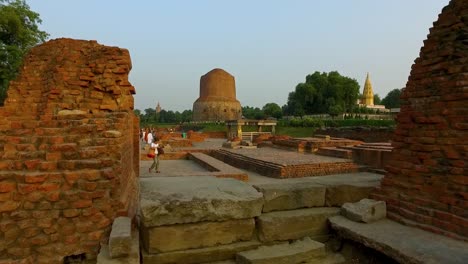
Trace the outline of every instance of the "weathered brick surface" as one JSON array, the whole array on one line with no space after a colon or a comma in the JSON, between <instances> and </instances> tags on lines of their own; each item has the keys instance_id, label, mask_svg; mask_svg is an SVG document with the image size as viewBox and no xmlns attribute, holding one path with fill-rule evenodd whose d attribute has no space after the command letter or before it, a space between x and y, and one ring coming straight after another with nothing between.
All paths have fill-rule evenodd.
<instances>
[{"instance_id":1,"label":"weathered brick surface","mask_svg":"<svg viewBox=\"0 0 468 264\"><path fill-rule=\"evenodd\" d=\"M33 48L25 58L19 76L10 85L5 105L0 111L0 211L0 261L12 259L19 261L31 259L33 263L63 263L64 257L84 253L91 258L97 255L101 242L107 241L113 219L118 215L134 216L136 210L138 163L138 129L138 121L132 112L134 87L127 81L131 66L128 50L103 46L94 41L86 41L67 39L56 39Z\"/></svg>"},{"instance_id":2,"label":"weathered brick surface","mask_svg":"<svg viewBox=\"0 0 468 264\"><path fill-rule=\"evenodd\" d=\"M234 76L221 69L214 69L209 72L200 78L200 95L193 105L193 121L219 121L240 119L242 115L240 102L236 98L235 81Z\"/></svg>"},{"instance_id":3,"label":"weathered brick surface","mask_svg":"<svg viewBox=\"0 0 468 264\"><path fill-rule=\"evenodd\" d=\"M420 227L426 230L466 240L468 239L468 140L468 47L467 43L468 21L468 2L464 0L452 0L442 11L425 41L419 56L412 67L411 74L401 97L402 101L401 111L397 118L397 127L394 134L392 157L387 168L388 173L382 181L381 189L373 196L387 202L389 218Z\"/></svg>"}]
</instances>

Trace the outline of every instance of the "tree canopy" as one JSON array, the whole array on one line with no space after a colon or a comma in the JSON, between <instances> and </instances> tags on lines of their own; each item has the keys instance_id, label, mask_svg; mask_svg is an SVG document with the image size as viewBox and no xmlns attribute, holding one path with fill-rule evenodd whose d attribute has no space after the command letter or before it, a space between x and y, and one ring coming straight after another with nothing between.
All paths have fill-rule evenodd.
<instances>
[{"instance_id":1,"label":"tree canopy","mask_svg":"<svg viewBox=\"0 0 468 264\"><path fill-rule=\"evenodd\" d=\"M359 94L359 83L354 79L340 75L336 70L329 73L321 73L317 71L312 74L306 76L306 82L298 84L293 92L289 93L287 104L284 108L285 114L299 116L306 114L319 114L328 113L335 115L347 111L351 111L356 104Z\"/></svg>"},{"instance_id":2,"label":"tree canopy","mask_svg":"<svg viewBox=\"0 0 468 264\"><path fill-rule=\"evenodd\" d=\"M381 103L387 108L399 108L400 106L401 101L400 100L401 90L399 89L394 89L388 93L382 100Z\"/></svg>"},{"instance_id":3,"label":"tree canopy","mask_svg":"<svg viewBox=\"0 0 468 264\"><path fill-rule=\"evenodd\" d=\"M38 13L31 11L29 7L24 0L0 0L0 105L2 105L6 97L6 91L8 87L9 81L15 78L24 56L28 50L39 43L44 42L48 36L46 32L39 30L38 25L42 22Z\"/></svg>"},{"instance_id":4,"label":"tree canopy","mask_svg":"<svg viewBox=\"0 0 468 264\"><path fill-rule=\"evenodd\" d=\"M273 117L279 119L282 117L282 110L280 106L278 104L274 103L268 103L264 105L262 109L263 112L266 117Z\"/></svg>"}]
</instances>

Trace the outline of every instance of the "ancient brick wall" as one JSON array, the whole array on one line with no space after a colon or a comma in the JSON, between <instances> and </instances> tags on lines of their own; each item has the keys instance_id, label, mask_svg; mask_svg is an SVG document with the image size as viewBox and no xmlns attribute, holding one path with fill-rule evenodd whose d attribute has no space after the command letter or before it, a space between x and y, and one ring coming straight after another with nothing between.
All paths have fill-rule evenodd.
<instances>
[{"instance_id":1,"label":"ancient brick wall","mask_svg":"<svg viewBox=\"0 0 468 264\"><path fill-rule=\"evenodd\" d=\"M335 128L331 127L329 128L319 129L315 131L315 134L330 135L328 136L334 137L351 139L366 142L390 142L393 136L394 128L390 128L384 127L381 128L377 127L376 128L372 127L339 127Z\"/></svg>"},{"instance_id":2,"label":"ancient brick wall","mask_svg":"<svg viewBox=\"0 0 468 264\"><path fill-rule=\"evenodd\" d=\"M386 200L390 218L434 232L466 240L468 239L468 40L468 0L452 0L442 11L425 41L419 56L412 68L410 76L401 98L403 102L397 120L397 125L392 144L394 148L391 159L387 168L388 172L382 182L381 189L373 197Z\"/></svg>"},{"instance_id":3,"label":"ancient brick wall","mask_svg":"<svg viewBox=\"0 0 468 264\"><path fill-rule=\"evenodd\" d=\"M33 48L27 56L16 80L11 82L5 106L0 109L0 261L28 260L32 263L62 263L65 256L84 254L89 258L95 258L101 243L106 241L114 218L118 215L135 216L138 191L138 144L138 120L132 112L134 87L128 82L128 74L132 66L128 50L104 46L94 41L86 41L67 39L56 39Z\"/></svg>"}]
</instances>

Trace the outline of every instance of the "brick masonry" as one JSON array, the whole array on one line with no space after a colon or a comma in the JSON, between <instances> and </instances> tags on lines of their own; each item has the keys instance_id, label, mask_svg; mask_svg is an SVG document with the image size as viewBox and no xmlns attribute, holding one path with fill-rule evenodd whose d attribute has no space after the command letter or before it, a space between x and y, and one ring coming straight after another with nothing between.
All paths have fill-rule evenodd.
<instances>
[{"instance_id":1,"label":"brick masonry","mask_svg":"<svg viewBox=\"0 0 468 264\"><path fill-rule=\"evenodd\" d=\"M397 117L397 127L394 134L392 145L394 149L389 164L386 168L388 172L382 181L381 188L373 197L387 201L388 217L412 225L437 233L468 241L468 78L468 0L452 0L442 11L430 32L412 68L409 79L401 97L402 101L401 111Z\"/></svg>"},{"instance_id":2,"label":"brick masonry","mask_svg":"<svg viewBox=\"0 0 468 264\"><path fill-rule=\"evenodd\" d=\"M0 206L0 261L43 263L62 263L66 256L84 254L90 259L95 258L102 243L107 241L114 218L121 215L133 217L137 208L139 153L139 121L133 113L133 95L136 89L127 81L131 65L129 53L126 49L103 46L94 41L87 41L67 39L56 39L34 47L26 57L17 79L11 82L5 106L0 109Z\"/></svg>"}]
</instances>

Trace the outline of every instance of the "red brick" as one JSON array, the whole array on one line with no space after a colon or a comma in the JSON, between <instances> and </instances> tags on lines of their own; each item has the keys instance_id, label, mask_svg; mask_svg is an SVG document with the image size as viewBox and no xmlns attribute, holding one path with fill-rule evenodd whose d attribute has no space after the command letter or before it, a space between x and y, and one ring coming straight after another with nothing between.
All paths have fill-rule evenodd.
<instances>
[{"instance_id":1,"label":"red brick","mask_svg":"<svg viewBox=\"0 0 468 264\"><path fill-rule=\"evenodd\" d=\"M67 210L63 210L63 216L69 218L75 217L80 215L80 210L78 209L65 209Z\"/></svg>"},{"instance_id":2,"label":"red brick","mask_svg":"<svg viewBox=\"0 0 468 264\"><path fill-rule=\"evenodd\" d=\"M1 181L0 184L0 193L12 192L12 191L16 190L16 184L15 182L7 181Z\"/></svg>"},{"instance_id":3,"label":"red brick","mask_svg":"<svg viewBox=\"0 0 468 264\"><path fill-rule=\"evenodd\" d=\"M80 174L77 172L66 172L65 171L64 176L66 180L69 185L73 186L75 182L79 179L80 179Z\"/></svg>"},{"instance_id":4,"label":"red brick","mask_svg":"<svg viewBox=\"0 0 468 264\"><path fill-rule=\"evenodd\" d=\"M72 235L68 235L64 237L64 240L65 244L75 244L79 242L80 240L80 236L76 234L70 234Z\"/></svg>"},{"instance_id":5,"label":"red brick","mask_svg":"<svg viewBox=\"0 0 468 264\"><path fill-rule=\"evenodd\" d=\"M48 192L55 191L60 189L60 184L58 183L44 183L42 184L37 186L37 190L40 191Z\"/></svg>"},{"instance_id":6,"label":"red brick","mask_svg":"<svg viewBox=\"0 0 468 264\"><path fill-rule=\"evenodd\" d=\"M39 192L33 192L26 195L26 200L32 202L37 202L41 200L44 196L44 194Z\"/></svg>"},{"instance_id":7,"label":"red brick","mask_svg":"<svg viewBox=\"0 0 468 264\"><path fill-rule=\"evenodd\" d=\"M47 178L47 174L41 173L26 173L24 179L26 183L40 183L44 182Z\"/></svg>"},{"instance_id":8,"label":"red brick","mask_svg":"<svg viewBox=\"0 0 468 264\"><path fill-rule=\"evenodd\" d=\"M11 192L7 193L0 193L0 202L4 202L7 201L12 200L13 194L14 193Z\"/></svg>"},{"instance_id":9,"label":"red brick","mask_svg":"<svg viewBox=\"0 0 468 264\"><path fill-rule=\"evenodd\" d=\"M62 156L61 152L50 152L46 153L46 160L49 161L55 161L60 160Z\"/></svg>"},{"instance_id":10,"label":"red brick","mask_svg":"<svg viewBox=\"0 0 468 264\"><path fill-rule=\"evenodd\" d=\"M30 238L31 244L38 246L42 246L47 244L48 242L49 244L49 237L45 235L40 235Z\"/></svg>"},{"instance_id":11,"label":"red brick","mask_svg":"<svg viewBox=\"0 0 468 264\"><path fill-rule=\"evenodd\" d=\"M7 201L5 202L0 202L0 213L12 211L16 210L20 205L22 203L18 202L12 201Z\"/></svg>"},{"instance_id":12,"label":"red brick","mask_svg":"<svg viewBox=\"0 0 468 264\"><path fill-rule=\"evenodd\" d=\"M41 161L42 160L26 160L28 161L24 161L24 163L28 170L32 170L37 169Z\"/></svg>"},{"instance_id":13,"label":"red brick","mask_svg":"<svg viewBox=\"0 0 468 264\"><path fill-rule=\"evenodd\" d=\"M95 241L99 241L104 234L104 231L103 230L100 230L96 231L88 233L88 239L91 240Z\"/></svg>"},{"instance_id":14,"label":"red brick","mask_svg":"<svg viewBox=\"0 0 468 264\"><path fill-rule=\"evenodd\" d=\"M77 200L79 201L72 202L71 206L73 207L71 208L83 208L90 207L92 204L93 203L92 200Z\"/></svg>"}]
</instances>

